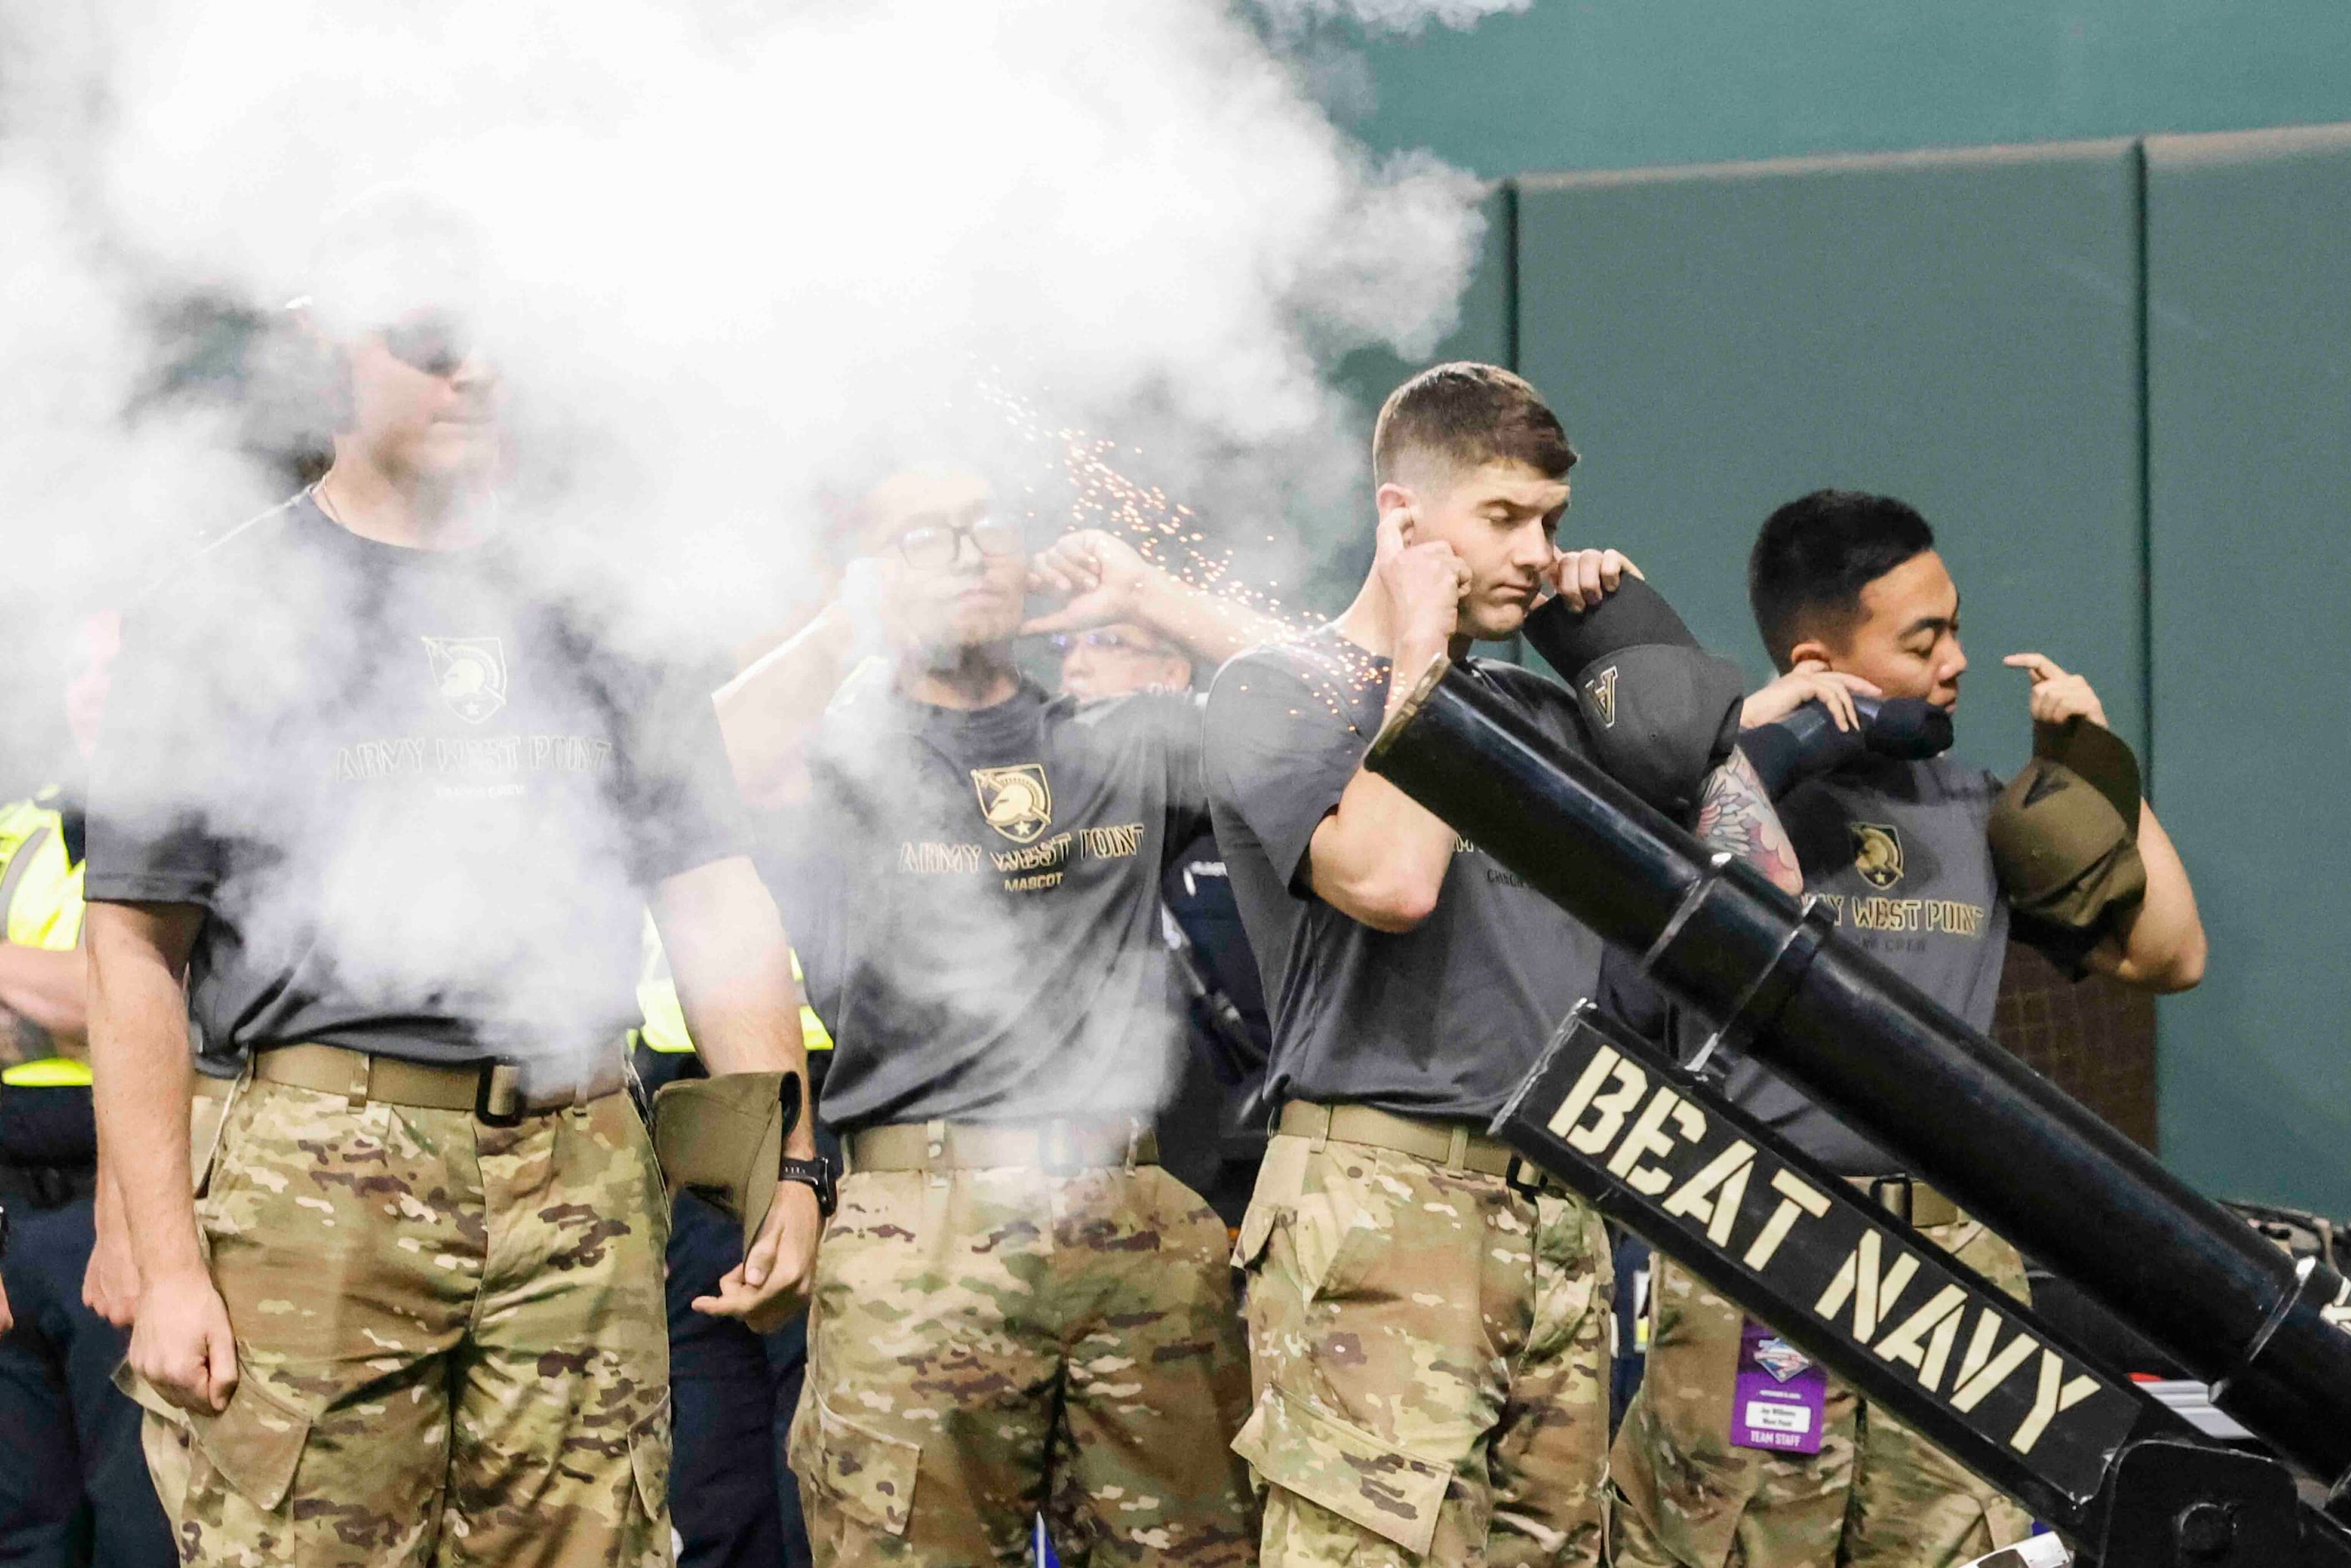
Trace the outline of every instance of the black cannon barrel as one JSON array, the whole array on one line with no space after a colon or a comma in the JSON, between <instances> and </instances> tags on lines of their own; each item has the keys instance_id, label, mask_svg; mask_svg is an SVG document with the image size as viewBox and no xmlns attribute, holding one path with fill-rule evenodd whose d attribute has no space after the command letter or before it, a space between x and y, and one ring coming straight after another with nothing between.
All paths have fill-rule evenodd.
<instances>
[{"instance_id":1,"label":"black cannon barrel","mask_svg":"<svg viewBox=\"0 0 2351 1568\"><path fill-rule=\"evenodd\" d=\"M1714 855L1591 763L1536 731L1472 674L1440 661L1375 741L1366 762L1606 940L1646 956L1652 978L1718 1025L1735 1025L1744 1049L1902 1158L2014 1243L2074 1281L2215 1387L2215 1403L2335 1490L2339 1509L2351 1463L2351 1338L2320 1315L2346 1290L2333 1270L2295 1262L2043 1079L1844 939L1750 868Z\"/></svg>"}]
</instances>

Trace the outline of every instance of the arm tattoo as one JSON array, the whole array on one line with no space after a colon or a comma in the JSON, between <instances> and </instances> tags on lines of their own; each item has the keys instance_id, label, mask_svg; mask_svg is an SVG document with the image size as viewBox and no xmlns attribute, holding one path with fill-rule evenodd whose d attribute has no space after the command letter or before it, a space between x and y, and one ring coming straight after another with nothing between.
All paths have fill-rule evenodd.
<instances>
[{"instance_id":1,"label":"arm tattoo","mask_svg":"<svg viewBox=\"0 0 2351 1568\"><path fill-rule=\"evenodd\" d=\"M1757 868L1784 891L1800 895L1802 890L1802 873L1791 841L1752 767L1742 752L1734 749L1729 760L1707 776L1693 831L1710 849L1729 853Z\"/></svg>"}]
</instances>

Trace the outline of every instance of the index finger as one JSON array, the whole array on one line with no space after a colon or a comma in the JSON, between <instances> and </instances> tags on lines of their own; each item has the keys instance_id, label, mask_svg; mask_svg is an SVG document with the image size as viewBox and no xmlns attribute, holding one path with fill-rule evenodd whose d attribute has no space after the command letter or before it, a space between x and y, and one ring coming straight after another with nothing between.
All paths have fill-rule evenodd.
<instances>
[{"instance_id":1,"label":"index finger","mask_svg":"<svg viewBox=\"0 0 2351 1568\"><path fill-rule=\"evenodd\" d=\"M2005 657L2002 663L2008 666L2028 670L2035 683L2064 675L2065 672L2052 660L2038 653L2027 652L2013 653Z\"/></svg>"}]
</instances>

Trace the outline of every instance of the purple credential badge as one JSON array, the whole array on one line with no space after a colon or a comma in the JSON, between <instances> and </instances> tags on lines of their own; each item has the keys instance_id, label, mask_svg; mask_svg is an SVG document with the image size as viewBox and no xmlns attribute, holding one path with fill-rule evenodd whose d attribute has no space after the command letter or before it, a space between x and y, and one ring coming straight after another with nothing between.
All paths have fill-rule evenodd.
<instances>
[{"instance_id":1,"label":"purple credential badge","mask_svg":"<svg viewBox=\"0 0 2351 1568\"><path fill-rule=\"evenodd\" d=\"M1733 1446L1766 1451L1812 1455L1821 1451L1826 1389L1825 1371L1771 1331L1750 1319L1744 1322L1735 1389L1730 1437Z\"/></svg>"}]
</instances>

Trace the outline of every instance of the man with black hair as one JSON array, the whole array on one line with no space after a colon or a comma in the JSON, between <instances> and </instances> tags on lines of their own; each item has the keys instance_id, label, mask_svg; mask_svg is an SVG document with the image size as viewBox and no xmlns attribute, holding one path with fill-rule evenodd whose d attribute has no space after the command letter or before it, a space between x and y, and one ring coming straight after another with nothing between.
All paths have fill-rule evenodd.
<instances>
[{"instance_id":1,"label":"man with black hair","mask_svg":"<svg viewBox=\"0 0 2351 1568\"><path fill-rule=\"evenodd\" d=\"M1755 621L1781 676L1745 702L1746 745L1761 758L1786 758L1778 805L1802 864L1804 887L1837 912L1844 935L1978 1030L1990 1028L2009 936L2032 941L2065 965L2157 992L2184 989L2200 978L2205 944L2188 879L2089 684L2034 653L2005 661L2031 674L2036 757L2010 786L1945 756L1907 760L1834 738L1858 727L1854 697L1920 699L1949 713L1969 664L1959 640L1959 595L1922 516L1894 497L1823 490L1782 506L1763 523L1748 571ZM2020 1539L2030 1526L2021 1509L1660 1256L1654 1269L1648 1369L1614 1445L1614 1562L1622 1568L1949 1568ZM1756 1062L1732 1056L1726 1087L1736 1100L1995 1282L2022 1296L2023 1265L2015 1249ZM1787 1433L1749 1426L1736 1391L1760 1371L1799 1391L1813 1418L1792 1449ZM1829 712L1806 728L1835 763L1821 770L1787 742L1798 708L1814 702Z\"/></svg>"},{"instance_id":2,"label":"man with black hair","mask_svg":"<svg viewBox=\"0 0 2351 1568\"><path fill-rule=\"evenodd\" d=\"M1033 559L977 474L894 475L864 497L844 597L721 692L719 711L747 792L800 806L778 873L818 915L800 946L812 1000L835 1039L820 1110L848 1157L810 1303L809 1371L789 1448L819 1565L1022 1562L1039 1513L1071 1559L1220 1568L1249 1560L1256 1522L1245 1475L1224 1448L1248 1396L1222 1225L1205 1201L1162 1168L1153 1128L1172 1044L1158 886L1170 856L1206 825L1198 706L1188 691L1055 698L1023 675L1012 653L1019 635L1127 625L1207 659L1221 659L1280 628L1178 581L1112 535L1081 531ZM1031 588L1067 599L1047 616L1023 618Z\"/></svg>"},{"instance_id":3,"label":"man with black hair","mask_svg":"<svg viewBox=\"0 0 2351 1568\"><path fill-rule=\"evenodd\" d=\"M1751 771L1730 747L1738 672L1698 650L1672 612L1615 552L1556 548L1574 454L1556 417L1527 382L1495 366L1451 363L1415 376L1387 400L1373 438L1378 539L1373 570L1347 612L1317 632L1237 658L1217 675L1208 706L1208 778L1215 825L1275 1017L1269 1096L1281 1110L1234 1258L1250 1271L1248 1308L1256 1406L1235 1445L1264 1487L1266 1564L1598 1563L1604 1542L1610 1261L1600 1219L1583 1201L1519 1163L1484 1129L1566 1012L1594 988L1601 941L1362 762L1372 737L1440 661L1452 660L1558 743L1594 756L1621 779L1793 885L1794 863ZM1471 643L1523 631L1575 687L1467 654Z\"/></svg>"}]
</instances>

